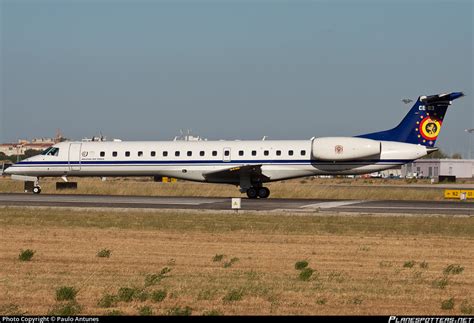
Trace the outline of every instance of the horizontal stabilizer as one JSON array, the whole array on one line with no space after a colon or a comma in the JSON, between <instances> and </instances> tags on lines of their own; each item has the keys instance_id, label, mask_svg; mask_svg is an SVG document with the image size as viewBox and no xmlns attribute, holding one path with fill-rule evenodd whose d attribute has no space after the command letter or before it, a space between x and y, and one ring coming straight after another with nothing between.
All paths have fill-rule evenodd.
<instances>
[{"instance_id":1,"label":"horizontal stabilizer","mask_svg":"<svg viewBox=\"0 0 474 323\"><path fill-rule=\"evenodd\" d=\"M453 93L446 94L442 94L427 96L422 96L420 97L420 101L427 104L439 102L443 102L452 101L465 95L464 94L463 92L451 92Z\"/></svg>"}]
</instances>

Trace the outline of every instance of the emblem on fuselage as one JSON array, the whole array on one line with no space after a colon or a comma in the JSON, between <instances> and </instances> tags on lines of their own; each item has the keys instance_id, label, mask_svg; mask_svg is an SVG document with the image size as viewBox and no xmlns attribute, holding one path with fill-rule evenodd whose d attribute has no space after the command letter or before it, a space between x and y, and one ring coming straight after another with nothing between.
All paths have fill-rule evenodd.
<instances>
[{"instance_id":1,"label":"emblem on fuselage","mask_svg":"<svg viewBox=\"0 0 474 323\"><path fill-rule=\"evenodd\" d=\"M341 145L336 145L335 148L335 153L338 154L342 154L343 152L343 146Z\"/></svg>"}]
</instances>

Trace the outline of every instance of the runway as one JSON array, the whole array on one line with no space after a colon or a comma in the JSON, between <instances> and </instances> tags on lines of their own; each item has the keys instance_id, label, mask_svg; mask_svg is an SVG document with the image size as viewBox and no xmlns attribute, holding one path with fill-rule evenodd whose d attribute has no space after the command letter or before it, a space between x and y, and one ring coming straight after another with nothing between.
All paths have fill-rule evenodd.
<instances>
[{"instance_id":1,"label":"runway","mask_svg":"<svg viewBox=\"0 0 474 323\"><path fill-rule=\"evenodd\" d=\"M276 211L281 210L292 212L341 212L375 214L391 213L425 215L461 215L474 216L474 203L470 202L450 201L379 201L357 200L328 200L306 199L259 199L253 200L242 198L241 209L251 211ZM39 195L0 193L0 206L29 206L99 208L114 208L135 209L139 208L154 209L180 209L203 210L231 210L231 198L183 197L161 197L127 196L79 195L51 195L43 194Z\"/></svg>"}]
</instances>

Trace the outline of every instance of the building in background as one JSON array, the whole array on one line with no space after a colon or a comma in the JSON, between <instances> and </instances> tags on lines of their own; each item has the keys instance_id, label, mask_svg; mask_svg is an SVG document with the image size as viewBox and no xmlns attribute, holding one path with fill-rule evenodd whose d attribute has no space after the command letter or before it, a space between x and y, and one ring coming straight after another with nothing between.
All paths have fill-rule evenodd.
<instances>
[{"instance_id":1,"label":"building in background","mask_svg":"<svg viewBox=\"0 0 474 323\"><path fill-rule=\"evenodd\" d=\"M27 150L36 150L41 151L55 144L54 140L50 138L35 138L31 141L23 140L19 140L18 143L8 143L0 144L0 153L4 153L7 156L24 155Z\"/></svg>"},{"instance_id":2,"label":"building in background","mask_svg":"<svg viewBox=\"0 0 474 323\"><path fill-rule=\"evenodd\" d=\"M17 143L4 143L0 144L0 152L8 156L19 156L24 155L27 150L34 150L41 151L59 142L66 140L62 135L61 131L58 129L54 138L40 137L34 138L30 141L23 139L19 139Z\"/></svg>"},{"instance_id":3,"label":"building in background","mask_svg":"<svg viewBox=\"0 0 474 323\"><path fill-rule=\"evenodd\" d=\"M414 162L403 165L401 169L402 177L411 178L433 178L441 180L445 178L452 178L469 179L473 177L474 173L474 160L470 159L419 159Z\"/></svg>"}]
</instances>

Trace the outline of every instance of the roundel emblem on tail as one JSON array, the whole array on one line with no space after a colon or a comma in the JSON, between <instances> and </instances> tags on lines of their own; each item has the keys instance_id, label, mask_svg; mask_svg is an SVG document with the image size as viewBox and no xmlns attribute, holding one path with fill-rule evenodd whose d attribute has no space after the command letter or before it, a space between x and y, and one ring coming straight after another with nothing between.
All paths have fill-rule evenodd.
<instances>
[{"instance_id":1,"label":"roundel emblem on tail","mask_svg":"<svg viewBox=\"0 0 474 323\"><path fill-rule=\"evenodd\" d=\"M442 123L442 121L436 118L432 118L429 116L425 117L420 123L419 128L420 133L424 139L429 140L435 140L437 137L440 131Z\"/></svg>"},{"instance_id":2,"label":"roundel emblem on tail","mask_svg":"<svg viewBox=\"0 0 474 323\"><path fill-rule=\"evenodd\" d=\"M342 154L343 152L343 146L341 145L336 145L335 148L335 153L338 154Z\"/></svg>"}]
</instances>

